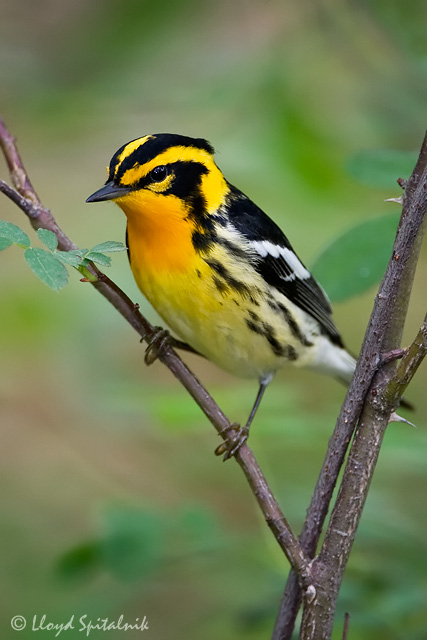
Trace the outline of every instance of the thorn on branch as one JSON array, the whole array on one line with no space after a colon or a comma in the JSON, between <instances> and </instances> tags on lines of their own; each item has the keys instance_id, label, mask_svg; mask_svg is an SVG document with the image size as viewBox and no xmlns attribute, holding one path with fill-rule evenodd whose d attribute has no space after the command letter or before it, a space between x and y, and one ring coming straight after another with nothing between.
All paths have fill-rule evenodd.
<instances>
[{"instance_id":1,"label":"thorn on branch","mask_svg":"<svg viewBox=\"0 0 427 640\"><path fill-rule=\"evenodd\" d=\"M314 601L314 600L316 596L316 588L312 584L308 586L305 592L306 599L309 605L310 604Z\"/></svg>"},{"instance_id":2,"label":"thorn on branch","mask_svg":"<svg viewBox=\"0 0 427 640\"><path fill-rule=\"evenodd\" d=\"M380 366L382 366L386 364L395 360L403 358L404 354L405 356L408 351L408 348L399 348L388 351L382 354L380 358Z\"/></svg>"},{"instance_id":3,"label":"thorn on branch","mask_svg":"<svg viewBox=\"0 0 427 640\"><path fill-rule=\"evenodd\" d=\"M400 416L395 412L394 412L390 415L389 422L389 423L393 422L409 424L408 425L416 429L416 425L404 418Z\"/></svg>"},{"instance_id":4,"label":"thorn on branch","mask_svg":"<svg viewBox=\"0 0 427 640\"><path fill-rule=\"evenodd\" d=\"M385 202L392 202L396 203L400 205L403 205L403 196L398 196L400 197L390 198L385 199Z\"/></svg>"},{"instance_id":5,"label":"thorn on branch","mask_svg":"<svg viewBox=\"0 0 427 640\"><path fill-rule=\"evenodd\" d=\"M399 177L397 180L398 185L404 190L406 189L408 182L409 181Z\"/></svg>"}]
</instances>

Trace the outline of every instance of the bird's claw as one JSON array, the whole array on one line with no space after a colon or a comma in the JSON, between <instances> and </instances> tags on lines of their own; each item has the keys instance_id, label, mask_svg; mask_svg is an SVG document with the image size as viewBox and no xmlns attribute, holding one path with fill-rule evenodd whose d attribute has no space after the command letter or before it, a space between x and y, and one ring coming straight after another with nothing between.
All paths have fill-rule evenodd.
<instances>
[{"instance_id":1,"label":"bird's claw","mask_svg":"<svg viewBox=\"0 0 427 640\"><path fill-rule=\"evenodd\" d=\"M144 357L145 364L148 365L152 364L159 356L159 355L162 350L166 345L169 339L169 333L167 330L160 327L155 327L154 332L147 344Z\"/></svg>"},{"instance_id":2,"label":"bird's claw","mask_svg":"<svg viewBox=\"0 0 427 640\"><path fill-rule=\"evenodd\" d=\"M215 455L219 456L223 455L223 462L234 456L240 449L247 439L249 434L249 430L247 426L241 427L239 423L232 423L220 432L221 435L227 434L227 439L218 446L215 450Z\"/></svg>"}]
</instances>

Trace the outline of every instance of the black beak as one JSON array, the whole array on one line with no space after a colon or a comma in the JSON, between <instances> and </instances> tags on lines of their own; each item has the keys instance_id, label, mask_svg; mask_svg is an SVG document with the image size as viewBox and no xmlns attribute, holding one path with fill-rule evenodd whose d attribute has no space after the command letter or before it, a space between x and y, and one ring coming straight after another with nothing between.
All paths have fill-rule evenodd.
<instances>
[{"instance_id":1,"label":"black beak","mask_svg":"<svg viewBox=\"0 0 427 640\"><path fill-rule=\"evenodd\" d=\"M113 200L120 197L127 195L131 190L127 187L119 186L115 185L113 181L109 182L86 199L86 202L89 203L109 200Z\"/></svg>"}]
</instances>

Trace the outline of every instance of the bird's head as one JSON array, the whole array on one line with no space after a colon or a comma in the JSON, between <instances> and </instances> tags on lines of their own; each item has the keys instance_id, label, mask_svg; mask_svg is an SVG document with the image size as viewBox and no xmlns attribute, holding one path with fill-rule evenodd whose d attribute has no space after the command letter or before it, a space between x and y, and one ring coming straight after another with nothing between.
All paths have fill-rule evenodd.
<instances>
[{"instance_id":1,"label":"bird's head","mask_svg":"<svg viewBox=\"0 0 427 640\"><path fill-rule=\"evenodd\" d=\"M214 150L207 140L174 134L164 134L145 135L122 146L113 156L110 163L108 179L105 185L90 196L86 201L93 202L113 200L128 214L151 208L156 211L159 202L169 202L171 206L179 204L185 210L200 209L199 214L208 214L218 209L227 190L227 184L221 172L216 165L213 158Z\"/></svg>"}]
</instances>

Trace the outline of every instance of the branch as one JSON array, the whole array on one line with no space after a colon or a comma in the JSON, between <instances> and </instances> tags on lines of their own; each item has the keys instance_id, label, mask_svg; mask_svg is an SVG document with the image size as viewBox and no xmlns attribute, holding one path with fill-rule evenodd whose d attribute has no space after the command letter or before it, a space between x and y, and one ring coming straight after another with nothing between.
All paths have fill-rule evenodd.
<instances>
[{"instance_id":1,"label":"branch","mask_svg":"<svg viewBox=\"0 0 427 640\"><path fill-rule=\"evenodd\" d=\"M252 451L245 443L234 456L243 471L267 523L280 546L299 577L303 586L309 583L308 559L290 527L271 491ZM58 239L58 245L61 250L67 251L78 248L60 228L49 210L42 205L30 181L19 154L15 141L0 118L0 144L7 162L14 188L0 180L0 190L16 204L29 218L34 229L44 228L53 231ZM174 350L169 342L158 352L158 359L172 372L194 399L220 435L225 441L230 422L206 390L192 373ZM155 329L139 311L138 306L109 278L92 264L88 269L97 279L90 284L107 299L145 341L149 342L155 335Z\"/></svg>"},{"instance_id":2,"label":"branch","mask_svg":"<svg viewBox=\"0 0 427 640\"><path fill-rule=\"evenodd\" d=\"M389 382L383 391L384 395L390 403L394 403L401 398L409 383L412 379L421 363L427 353L427 313L422 325L414 341L403 357L395 375Z\"/></svg>"},{"instance_id":3,"label":"branch","mask_svg":"<svg viewBox=\"0 0 427 640\"><path fill-rule=\"evenodd\" d=\"M337 480L346 452L362 410L374 377L382 360L383 353L391 351L399 346L416 264L423 235L424 216L427 204L427 168L427 138L426 134L416 166L409 181L403 183L406 188L401 219L398 228L391 258L377 295L353 378L341 409L311 501L299 540L309 557L314 556ZM290 640L296 617L301 604L301 593L296 575L291 572L283 596L273 635L273 640ZM391 361L382 371L392 371L395 364Z\"/></svg>"},{"instance_id":4,"label":"branch","mask_svg":"<svg viewBox=\"0 0 427 640\"><path fill-rule=\"evenodd\" d=\"M300 635L306 640L317 640L330 637L338 593L376 465L385 430L404 390L416 371L426 352L426 329L425 322L415 340L403 358L397 371L395 362L390 362L376 372L360 416L341 484L319 557L313 563L313 572L318 589L316 598L305 603ZM398 347L403 329L417 261L426 224L427 196L427 133L416 166L406 186L402 213L392 254L376 300L364 344L365 357L380 358L383 352Z\"/></svg>"},{"instance_id":5,"label":"branch","mask_svg":"<svg viewBox=\"0 0 427 640\"><path fill-rule=\"evenodd\" d=\"M344 572L353 544L378 458L382 441L392 413L399 399L400 394L414 376L419 365L427 353L427 325L425 321L398 371L385 388L375 394L370 394L365 405L358 424L335 505L319 556L313 563L313 572L316 576L316 597L304 609L301 631L301 637L305 640L323 640L331 635L336 603ZM390 391L390 385L395 389L395 394Z\"/></svg>"}]
</instances>

